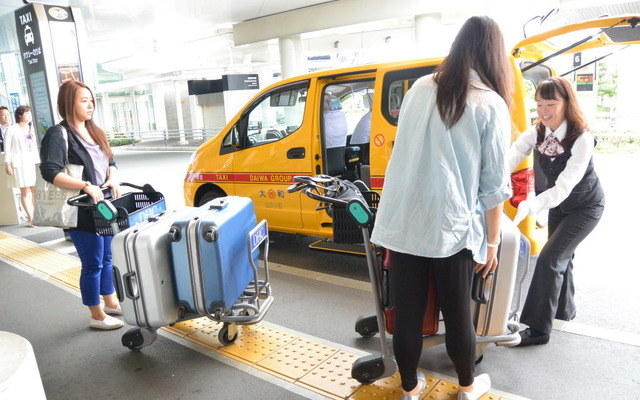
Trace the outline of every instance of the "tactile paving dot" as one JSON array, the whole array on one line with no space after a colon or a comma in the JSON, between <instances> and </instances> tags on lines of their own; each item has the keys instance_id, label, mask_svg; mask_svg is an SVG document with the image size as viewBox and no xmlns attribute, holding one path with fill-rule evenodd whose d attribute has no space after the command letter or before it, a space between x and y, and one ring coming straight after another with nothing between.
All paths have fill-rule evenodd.
<instances>
[{"instance_id":1,"label":"tactile paving dot","mask_svg":"<svg viewBox=\"0 0 640 400\"><path fill-rule=\"evenodd\" d=\"M458 385L450 382L441 380L432 388L424 398L426 400L456 400L458 392Z\"/></svg>"},{"instance_id":2,"label":"tactile paving dot","mask_svg":"<svg viewBox=\"0 0 640 400\"><path fill-rule=\"evenodd\" d=\"M268 355L274 352L296 338L296 336L265 326L246 325L241 328L243 328L235 342L229 346L221 347L219 351L236 359L243 362L252 364L263 359Z\"/></svg>"},{"instance_id":3,"label":"tactile paving dot","mask_svg":"<svg viewBox=\"0 0 640 400\"><path fill-rule=\"evenodd\" d=\"M360 356L344 351L340 351L330 357L307 374L298 381L302 386L306 386L332 394L341 398L345 398L355 392L361 384L351 377L351 368L353 364Z\"/></svg>"},{"instance_id":4,"label":"tactile paving dot","mask_svg":"<svg viewBox=\"0 0 640 400\"><path fill-rule=\"evenodd\" d=\"M79 283L81 271L81 267L76 267L74 268L70 268L66 270L51 276L51 278L59 281L73 289L79 290Z\"/></svg>"},{"instance_id":5,"label":"tactile paving dot","mask_svg":"<svg viewBox=\"0 0 640 400\"><path fill-rule=\"evenodd\" d=\"M354 394L349 397L349 399L360 400L367 400L371 399L380 400L394 400L400 398L402 394L400 377L398 373L386 378L380 379L369 385L362 385Z\"/></svg>"},{"instance_id":6,"label":"tactile paving dot","mask_svg":"<svg viewBox=\"0 0 640 400\"><path fill-rule=\"evenodd\" d=\"M306 374L319 364L338 352L337 348L309 341L309 340L299 338L270 354L256 365L282 375L292 380L296 380Z\"/></svg>"},{"instance_id":7,"label":"tactile paving dot","mask_svg":"<svg viewBox=\"0 0 640 400\"><path fill-rule=\"evenodd\" d=\"M79 259L68 255L58 253L41 247L24 239L13 237L0 240L0 253L5 257L48 275L53 275L63 271L80 265Z\"/></svg>"},{"instance_id":8,"label":"tactile paving dot","mask_svg":"<svg viewBox=\"0 0 640 400\"><path fill-rule=\"evenodd\" d=\"M223 326L223 322L216 322L212 320L205 319L204 323L208 320L208 324L186 335L187 339L200 344L206 347L211 348L215 350L222 346L218 340L218 333ZM241 336L242 332L238 326L238 334Z\"/></svg>"},{"instance_id":9,"label":"tactile paving dot","mask_svg":"<svg viewBox=\"0 0 640 400\"><path fill-rule=\"evenodd\" d=\"M179 322L169 326L162 328L176 335L183 337L208 326L217 323L206 317L197 318Z\"/></svg>"}]
</instances>

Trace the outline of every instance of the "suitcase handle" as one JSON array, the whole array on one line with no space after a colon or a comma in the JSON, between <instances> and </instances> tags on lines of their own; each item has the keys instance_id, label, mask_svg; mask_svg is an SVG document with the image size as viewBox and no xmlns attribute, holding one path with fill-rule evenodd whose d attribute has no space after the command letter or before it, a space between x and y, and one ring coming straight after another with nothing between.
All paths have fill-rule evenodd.
<instances>
[{"instance_id":1,"label":"suitcase handle","mask_svg":"<svg viewBox=\"0 0 640 400\"><path fill-rule=\"evenodd\" d=\"M116 266L113 266L113 278L114 286L117 298L118 298L119 302L122 302L124 298L123 287L121 276L119 270Z\"/></svg>"},{"instance_id":2,"label":"suitcase handle","mask_svg":"<svg viewBox=\"0 0 640 400\"><path fill-rule=\"evenodd\" d=\"M124 273L123 277L125 293L128 298L132 300L136 300L139 298L139 294L137 281L135 272L129 272L125 274Z\"/></svg>"},{"instance_id":3,"label":"suitcase handle","mask_svg":"<svg viewBox=\"0 0 640 400\"><path fill-rule=\"evenodd\" d=\"M493 274L489 275L485 278L480 273L476 273L473 278L472 291L472 296L473 300L480 304L488 304L488 299L485 292L485 288L487 279L492 278Z\"/></svg>"},{"instance_id":4,"label":"suitcase handle","mask_svg":"<svg viewBox=\"0 0 640 400\"><path fill-rule=\"evenodd\" d=\"M225 198L217 198L212 201L212 202L209 207L210 210L221 210L227 207L229 203L227 199Z\"/></svg>"}]
</instances>

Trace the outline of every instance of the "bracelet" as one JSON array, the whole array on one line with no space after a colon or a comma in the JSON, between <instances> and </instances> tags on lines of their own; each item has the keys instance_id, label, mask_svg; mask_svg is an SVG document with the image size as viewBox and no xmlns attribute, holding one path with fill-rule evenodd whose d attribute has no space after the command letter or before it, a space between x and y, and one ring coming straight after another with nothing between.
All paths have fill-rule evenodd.
<instances>
[{"instance_id":1,"label":"bracelet","mask_svg":"<svg viewBox=\"0 0 640 400\"><path fill-rule=\"evenodd\" d=\"M487 247L490 248L497 248L499 246L500 242L499 240L498 243L494 244L487 243Z\"/></svg>"}]
</instances>

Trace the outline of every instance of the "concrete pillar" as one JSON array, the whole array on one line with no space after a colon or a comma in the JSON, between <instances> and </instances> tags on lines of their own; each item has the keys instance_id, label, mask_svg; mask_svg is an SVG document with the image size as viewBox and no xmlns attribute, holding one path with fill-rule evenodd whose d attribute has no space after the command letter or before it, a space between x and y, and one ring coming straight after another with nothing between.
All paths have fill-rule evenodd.
<instances>
[{"instance_id":1,"label":"concrete pillar","mask_svg":"<svg viewBox=\"0 0 640 400\"><path fill-rule=\"evenodd\" d=\"M181 95L180 84L179 80L176 78L173 83L174 83L174 91L176 110L177 120L180 138L180 144L188 144L186 138L184 129L185 129L183 116Z\"/></svg>"},{"instance_id":2,"label":"concrete pillar","mask_svg":"<svg viewBox=\"0 0 640 400\"><path fill-rule=\"evenodd\" d=\"M299 34L282 38L279 39L279 50L281 69L283 79L306 73L307 72L304 68L304 64L302 46L302 40Z\"/></svg>"},{"instance_id":3,"label":"concrete pillar","mask_svg":"<svg viewBox=\"0 0 640 400\"><path fill-rule=\"evenodd\" d=\"M109 93L105 91L102 94L102 125L102 128L110 132L115 132L115 128L113 124L113 119L111 106L110 102Z\"/></svg>"},{"instance_id":4,"label":"concrete pillar","mask_svg":"<svg viewBox=\"0 0 640 400\"><path fill-rule=\"evenodd\" d=\"M441 13L432 13L430 14L416 15L414 18L414 31L416 50L415 54L416 58L423 58L432 57L438 55L446 55L450 47L450 43L446 43L442 39L443 25Z\"/></svg>"}]
</instances>

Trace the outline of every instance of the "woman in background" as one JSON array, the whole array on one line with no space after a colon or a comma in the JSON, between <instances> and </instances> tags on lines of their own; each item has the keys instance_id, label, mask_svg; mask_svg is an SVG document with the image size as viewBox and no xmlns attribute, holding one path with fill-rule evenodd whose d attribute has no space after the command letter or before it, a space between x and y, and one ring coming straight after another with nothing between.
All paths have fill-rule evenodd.
<instances>
[{"instance_id":1,"label":"woman in background","mask_svg":"<svg viewBox=\"0 0 640 400\"><path fill-rule=\"evenodd\" d=\"M5 154L5 167L7 175L13 176L14 187L20 188L21 198L21 205L27 216L27 220L28 226L32 227L33 209L35 202L36 165L40 163L37 140L33 127L31 110L29 106L21 105L16 109L15 114L16 124L10 126L7 130L6 136L4 140Z\"/></svg>"}]
</instances>

